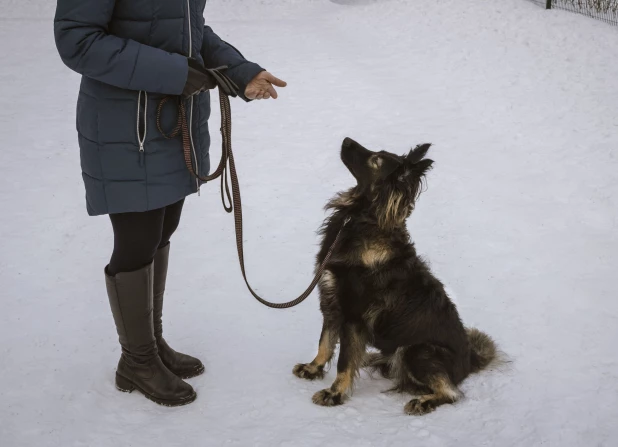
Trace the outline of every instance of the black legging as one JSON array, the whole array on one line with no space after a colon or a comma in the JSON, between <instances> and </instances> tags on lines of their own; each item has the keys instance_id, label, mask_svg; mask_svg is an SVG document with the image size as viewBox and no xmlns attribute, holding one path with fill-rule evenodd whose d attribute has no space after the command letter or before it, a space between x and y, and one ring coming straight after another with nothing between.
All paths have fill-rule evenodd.
<instances>
[{"instance_id":1,"label":"black legging","mask_svg":"<svg viewBox=\"0 0 618 447\"><path fill-rule=\"evenodd\" d=\"M114 276L118 273L135 271L149 264L153 261L157 250L167 245L172 235L178 227L185 199L164 208L143 212L134 212L114 214L109 214L114 233L114 250L107 270L108 274Z\"/></svg>"}]
</instances>

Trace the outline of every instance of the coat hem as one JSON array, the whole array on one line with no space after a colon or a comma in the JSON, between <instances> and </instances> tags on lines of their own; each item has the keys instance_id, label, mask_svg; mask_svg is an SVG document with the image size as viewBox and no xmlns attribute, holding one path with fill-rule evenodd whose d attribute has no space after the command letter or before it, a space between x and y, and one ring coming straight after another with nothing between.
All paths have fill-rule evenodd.
<instances>
[{"instance_id":1,"label":"coat hem","mask_svg":"<svg viewBox=\"0 0 618 447\"><path fill-rule=\"evenodd\" d=\"M173 199L168 200L164 202L159 206L152 208L148 206L134 206L123 208L113 213L109 213L109 207L104 210L99 209L95 209L88 200L86 197L87 205L87 212L90 217L104 216L104 215L125 213L134 212L144 212L151 211L156 209L160 209L173 204L197 192L190 189L186 189L185 194L181 194Z\"/></svg>"}]
</instances>

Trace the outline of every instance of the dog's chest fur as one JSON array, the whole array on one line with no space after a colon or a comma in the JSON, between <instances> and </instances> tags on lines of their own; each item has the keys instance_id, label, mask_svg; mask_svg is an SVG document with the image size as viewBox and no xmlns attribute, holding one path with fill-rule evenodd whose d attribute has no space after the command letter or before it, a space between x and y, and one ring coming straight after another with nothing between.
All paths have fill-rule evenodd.
<instances>
[{"instance_id":1,"label":"dog's chest fur","mask_svg":"<svg viewBox=\"0 0 618 447\"><path fill-rule=\"evenodd\" d=\"M319 285L320 291L321 310L325 318L343 324L352 323L362 328L371 344L384 352L392 352L400 346L409 346L427 339L438 341L448 346L465 334L456 309L448 297L441 282L432 274L428 266L417 254L405 227L387 230L368 224L351 222L344 230ZM341 223L334 219L325 227L323 245L317 263L323 259L339 230Z\"/></svg>"},{"instance_id":2,"label":"dog's chest fur","mask_svg":"<svg viewBox=\"0 0 618 447\"><path fill-rule=\"evenodd\" d=\"M320 284L322 310L327 312L340 319L361 324L373 335L375 325L379 317L387 312L396 311L404 291L410 267L410 260L415 257L414 248L405 229L386 232L373 225L365 225L359 224L346 229L341 238L341 242L335 250ZM328 249L328 230L327 230L323 249Z\"/></svg>"}]
</instances>

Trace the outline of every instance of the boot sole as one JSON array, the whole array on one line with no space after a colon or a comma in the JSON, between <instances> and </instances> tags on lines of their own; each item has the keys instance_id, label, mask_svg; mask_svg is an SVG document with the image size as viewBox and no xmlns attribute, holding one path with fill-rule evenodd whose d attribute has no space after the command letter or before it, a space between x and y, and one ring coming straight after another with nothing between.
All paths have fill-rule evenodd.
<instances>
[{"instance_id":1,"label":"boot sole","mask_svg":"<svg viewBox=\"0 0 618 447\"><path fill-rule=\"evenodd\" d=\"M120 375L116 374L116 378L115 383L117 390L127 393L131 393L136 390L143 394L146 398L160 405L168 407L174 407L183 406L191 403L196 400L197 395L195 392L187 398L180 401L172 401L161 399L156 398L150 395L144 391L138 386L129 380Z\"/></svg>"}]
</instances>

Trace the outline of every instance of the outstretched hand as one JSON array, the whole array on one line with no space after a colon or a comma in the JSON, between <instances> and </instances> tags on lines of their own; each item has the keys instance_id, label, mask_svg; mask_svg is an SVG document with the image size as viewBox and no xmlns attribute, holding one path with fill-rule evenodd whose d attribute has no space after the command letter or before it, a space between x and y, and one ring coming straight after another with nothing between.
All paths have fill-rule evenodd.
<instances>
[{"instance_id":1,"label":"outstretched hand","mask_svg":"<svg viewBox=\"0 0 618 447\"><path fill-rule=\"evenodd\" d=\"M245 93L245 97L250 100L259 99L271 99L269 98L277 99L278 95L274 87L286 87L287 83L284 81L277 78L267 71L262 71L248 84Z\"/></svg>"}]
</instances>

